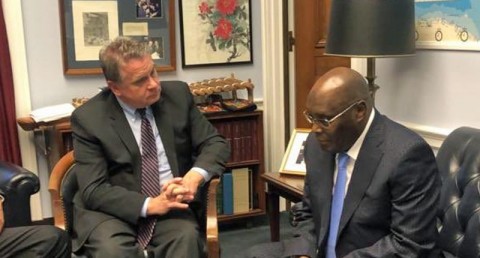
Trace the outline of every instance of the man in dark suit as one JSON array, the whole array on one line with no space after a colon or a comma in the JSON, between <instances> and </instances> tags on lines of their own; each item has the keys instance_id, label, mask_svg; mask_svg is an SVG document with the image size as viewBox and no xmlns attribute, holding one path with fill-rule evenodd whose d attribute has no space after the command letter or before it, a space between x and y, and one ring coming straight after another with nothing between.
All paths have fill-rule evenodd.
<instances>
[{"instance_id":1,"label":"man in dark suit","mask_svg":"<svg viewBox=\"0 0 480 258\"><path fill-rule=\"evenodd\" d=\"M67 258L71 257L71 242L67 233L63 230L50 225L40 225L4 228L5 220L3 208L4 196L0 191L0 257L6 258L11 257L46 258Z\"/></svg>"},{"instance_id":2,"label":"man in dark suit","mask_svg":"<svg viewBox=\"0 0 480 258\"><path fill-rule=\"evenodd\" d=\"M227 143L198 110L187 85L180 81L160 82L147 45L120 36L100 51L100 59L108 87L73 112L71 119L79 191L74 200L74 228L76 235L74 250L81 248L94 257L203 257L204 241L199 233L199 226L196 219L201 205L194 198L204 182L216 175L221 175L230 153ZM146 136L143 129L146 124L151 136L150 141L145 142ZM145 172L153 167L156 174L148 179ZM150 187L157 187L155 195L148 193ZM153 221L153 227L145 226Z\"/></svg>"},{"instance_id":3,"label":"man in dark suit","mask_svg":"<svg viewBox=\"0 0 480 258\"><path fill-rule=\"evenodd\" d=\"M370 257L426 257L431 254L437 237L436 222L436 206L439 196L440 180L433 152L427 143L415 133L382 115L375 109L364 78L357 72L348 68L335 68L318 79L307 97L305 117L312 125L312 131L308 137L304 152L307 172L305 180L304 195L297 215L300 220L294 238L277 243L254 247L248 255L252 257ZM336 198L340 193L341 198Z\"/></svg>"}]
</instances>

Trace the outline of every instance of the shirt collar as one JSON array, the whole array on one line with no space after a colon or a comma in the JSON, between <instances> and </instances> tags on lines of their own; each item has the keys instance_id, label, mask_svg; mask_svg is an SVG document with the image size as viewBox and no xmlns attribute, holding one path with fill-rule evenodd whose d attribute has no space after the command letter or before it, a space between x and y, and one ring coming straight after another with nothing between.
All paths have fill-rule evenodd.
<instances>
[{"instance_id":1,"label":"shirt collar","mask_svg":"<svg viewBox=\"0 0 480 258\"><path fill-rule=\"evenodd\" d=\"M132 118L137 118L136 109L130 106L121 100L120 98L116 97L117 100L119 104L123 110L126 115ZM152 115L152 112L150 106L149 106L147 107L146 108L146 115L148 116Z\"/></svg>"},{"instance_id":2,"label":"shirt collar","mask_svg":"<svg viewBox=\"0 0 480 258\"><path fill-rule=\"evenodd\" d=\"M364 129L361 134L357 139L350 149L347 152L347 153L351 159L356 160L359 154L359 152L365 138L366 134L371 126L375 113L375 109L372 109L372 111L370 115L367 123Z\"/></svg>"}]
</instances>

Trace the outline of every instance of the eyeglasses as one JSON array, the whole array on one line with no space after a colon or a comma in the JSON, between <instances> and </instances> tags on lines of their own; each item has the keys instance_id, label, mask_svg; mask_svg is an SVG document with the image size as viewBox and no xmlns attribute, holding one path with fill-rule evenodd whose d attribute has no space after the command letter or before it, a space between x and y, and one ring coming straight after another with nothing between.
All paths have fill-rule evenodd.
<instances>
[{"instance_id":1,"label":"eyeglasses","mask_svg":"<svg viewBox=\"0 0 480 258\"><path fill-rule=\"evenodd\" d=\"M330 126L333 122L344 114L353 107L357 105L363 101L364 100L360 100L352 104L338 114L331 118L332 119L322 118L317 118L312 115L306 110L303 113L307 121L311 124L315 124L319 126L325 127L325 128Z\"/></svg>"}]
</instances>

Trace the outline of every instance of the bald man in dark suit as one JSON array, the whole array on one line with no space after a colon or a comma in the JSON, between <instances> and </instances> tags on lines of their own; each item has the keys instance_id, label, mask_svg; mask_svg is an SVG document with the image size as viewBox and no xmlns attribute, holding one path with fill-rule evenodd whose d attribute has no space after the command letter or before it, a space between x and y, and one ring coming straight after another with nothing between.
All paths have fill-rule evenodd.
<instances>
[{"instance_id":1,"label":"bald man in dark suit","mask_svg":"<svg viewBox=\"0 0 480 258\"><path fill-rule=\"evenodd\" d=\"M347 68L334 68L316 81L307 98L305 116L312 125L312 130L307 139L304 152L307 172L305 180L304 195L296 215L300 220L294 238L282 242L257 246L250 250L247 257L373 257L434 257L437 236L436 223L436 205L439 199L440 180L434 155L429 145L419 136L410 130L381 114L375 109L364 78L354 70ZM341 157L345 157L344 169L340 169ZM334 198L340 192L341 198Z\"/></svg>"}]
</instances>

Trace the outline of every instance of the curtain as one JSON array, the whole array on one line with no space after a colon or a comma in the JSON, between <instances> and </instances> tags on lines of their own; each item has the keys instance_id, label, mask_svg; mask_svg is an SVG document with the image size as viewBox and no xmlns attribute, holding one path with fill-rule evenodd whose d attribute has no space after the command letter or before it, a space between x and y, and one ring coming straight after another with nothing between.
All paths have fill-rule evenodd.
<instances>
[{"instance_id":1,"label":"curtain","mask_svg":"<svg viewBox=\"0 0 480 258\"><path fill-rule=\"evenodd\" d=\"M7 35L2 3L0 0L0 160L10 162L21 166L21 157L16 120L14 90L13 79Z\"/></svg>"}]
</instances>

